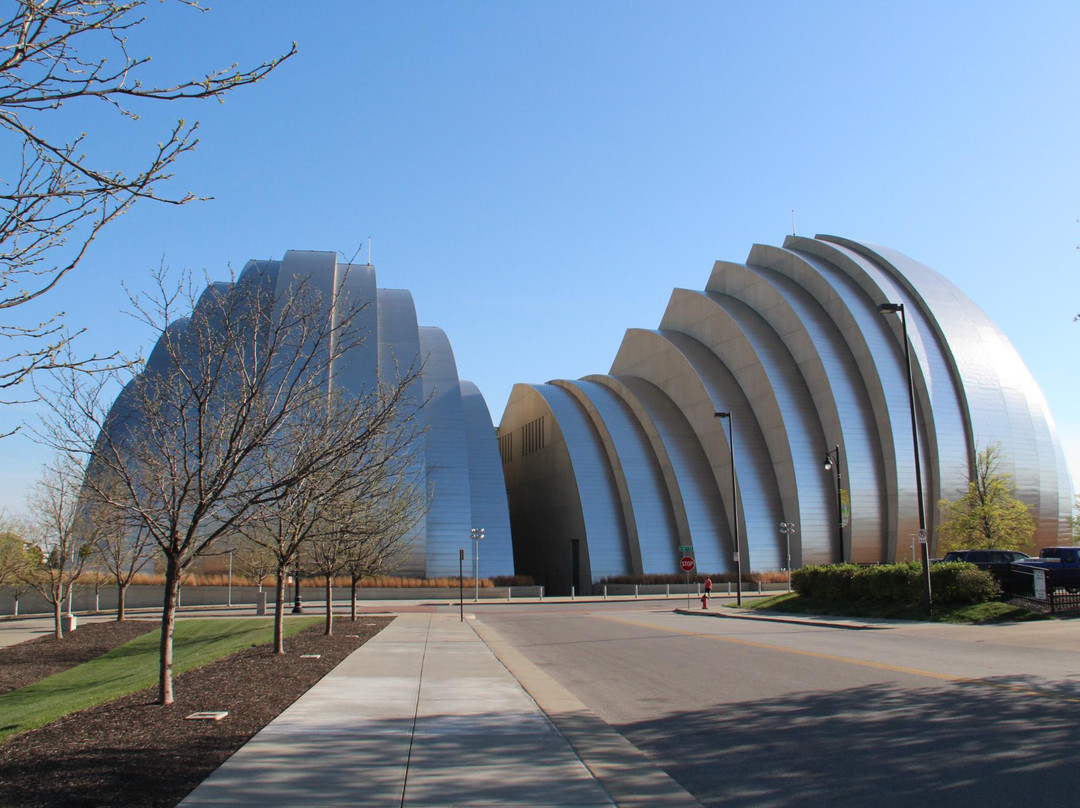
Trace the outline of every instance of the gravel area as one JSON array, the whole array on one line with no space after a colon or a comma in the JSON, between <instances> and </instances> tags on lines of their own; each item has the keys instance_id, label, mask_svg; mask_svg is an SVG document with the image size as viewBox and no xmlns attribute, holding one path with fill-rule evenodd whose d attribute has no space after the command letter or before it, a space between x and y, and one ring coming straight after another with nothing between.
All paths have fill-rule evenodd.
<instances>
[{"instance_id":1,"label":"gravel area","mask_svg":"<svg viewBox=\"0 0 1080 808\"><path fill-rule=\"evenodd\" d=\"M362 617L354 623L346 619L335 620L335 635L325 637L321 623L287 639L285 656L275 656L268 646L249 648L176 678L176 703L166 708L155 703L156 687L72 715L37 730L18 735L0 744L0 806L175 806L228 757L345 658L389 623L389 617ZM0 686L20 686L91 658L157 626L152 622L86 624L58 643L50 636L0 650ZM229 716L218 722L184 720L189 713L206 710L229 710ZM321 659L300 659L301 654L321 654ZM32 655L40 659L36 665L26 660ZM84 630L98 626L106 627L82 634Z\"/></svg>"}]
</instances>

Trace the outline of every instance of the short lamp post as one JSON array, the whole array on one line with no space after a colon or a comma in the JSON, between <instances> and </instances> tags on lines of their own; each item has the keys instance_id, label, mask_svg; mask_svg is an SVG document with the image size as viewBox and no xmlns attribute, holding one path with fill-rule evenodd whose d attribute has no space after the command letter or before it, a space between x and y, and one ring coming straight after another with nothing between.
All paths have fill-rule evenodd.
<instances>
[{"instance_id":1,"label":"short lamp post","mask_svg":"<svg viewBox=\"0 0 1080 808\"><path fill-rule=\"evenodd\" d=\"M878 305L878 311L883 314L899 313L901 317L909 399L909 405L915 467L915 478L918 508L920 545L924 582L924 605L928 615L932 615L932 594L929 564L929 554L924 505L919 446L915 407L915 399L910 356L910 344L907 333L905 307L903 303L884 303Z\"/></svg>"},{"instance_id":2,"label":"short lamp post","mask_svg":"<svg viewBox=\"0 0 1080 808\"><path fill-rule=\"evenodd\" d=\"M297 556L295 560L294 569L294 604L292 610L293 614L302 614L302 603L300 591L300 574L299 555L297 551Z\"/></svg>"},{"instance_id":3,"label":"short lamp post","mask_svg":"<svg viewBox=\"0 0 1080 808\"><path fill-rule=\"evenodd\" d=\"M470 531L470 536L473 542L474 550L474 602L479 602L479 570L478 553L479 543L484 537L484 528L472 528Z\"/></svg>"},{"instance_id":4,"label":"short lamp post","mask_svg":"<svg viewBox=\"0 0 1080 808\"><path fill-rule=\"evenodd\" d=\"M714 417L726 420L728 425L728 437L732 482L732 508L734 531L734 559L736 563L737 577L736 582L737 606L741 606L742 594L740 541L738 515L737 484L734 460L734 454L732 424L732 417L730 412L715 412Z\"/></svg>"},{"instance_id":5,"label":"short lamp post","mask_svg":"<svg viewBox=\"0 0 1080 808\"><path fill-rule=\"evenodd\" d=\"M796 524L788 522L779 522L781 534L785 535L786 543L786 561L788 584L788 592L792 592L792 587L791 580L792 572L791 549L790 545L791 537L796 531Z\"/></svg>"},{"instance_id":6,"label":"short lamp post","mask_svg":"<svg viewBox=\"0 0 1080 808\"><path fill-rule=\"evenodd\" d=\"M842 476L840 464L840 447L837 443L833 449L826 451L823 467L827 471L835 468L837 495L837 518L839 561L842 565L845 561L843 530L844 524L842 494Z\"/></svg>"}]
</instances>

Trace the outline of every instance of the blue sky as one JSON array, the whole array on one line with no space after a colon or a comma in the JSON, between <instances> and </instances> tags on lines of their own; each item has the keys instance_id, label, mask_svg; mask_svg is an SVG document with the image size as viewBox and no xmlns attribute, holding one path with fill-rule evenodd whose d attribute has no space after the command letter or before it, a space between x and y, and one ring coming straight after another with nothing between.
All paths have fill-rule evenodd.
<instances>
[{"instance_id":1,"label":"blue sky","mask_svg":"<svg viewBox=\"0 0 1080 808\"><path fill-rule=\"evenodd\" d=\"M1062 3L670 2L308 2L219 0L208 14L151 2L148 23L129 37L133 53L154 53L153 71L165 77L263 60L297 41L301 53L265 82L214 104L148 106L134 125L92 106L68 110L102 162L121 164L154 143L177 117L201 120L202 144L177 170L172 188L215 198L183 208L144 204L116 223L48 302L75 326L88 326L82 350L134 350L153 341L126 316L122 284L146 289L150 270L161 264L221 279L251 258L280 258L287 249L339 250L349 258L371 237L380 286L412 291L422 324L441 326L452 340L461 376L480 385L497 424L513 384L606 372L627 327L656 327L673 287L703 288L715 259L743 261L753 243L781 244L795 212L799 234L831 233L890 246L941 271L981 306L1015 344L1048 399L1072 467L1080 472L1080 408L1072 375L1079 335L1080 162L1077 155L1080 4ZM23 437L4 440L0 505L15 510L45 454ZM6 407L0 426L35 416L31 407Z\"/></svg>"}]
</instances>

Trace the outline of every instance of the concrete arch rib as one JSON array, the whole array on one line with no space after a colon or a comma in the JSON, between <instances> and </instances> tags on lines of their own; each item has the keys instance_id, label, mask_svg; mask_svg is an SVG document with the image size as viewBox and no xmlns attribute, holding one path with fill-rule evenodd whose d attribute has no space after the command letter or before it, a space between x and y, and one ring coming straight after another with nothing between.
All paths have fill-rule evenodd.
<instances>
[{"instance_id":1,"label":"concrete arch rib","mask_svg":"<svg viewBox=\"0 0 1080 808\"><path fill-rule=\"evenodd\" d=\"M857 540L852 547L852 561L872 563L897 559L898 536L917 532L914 460L910 451L911 437L905 365L902 352L898 352L895 337L888 324L856 281L830 264L808 254L755 245L748 260L751 265L765 267L792 280L815 299L832 322L857 367L858 379L865 391L877 429L883 463L882 478L887 482L881 494L885 500L886 519L882 544L876 548ZM846 443L849 454L853 447Z\"/></svg>"},{"instance_id":2,"label":"concrete arch rib","mask_svg":"<svg viewBox=\"0 0 1080 808\"><path fill-rule=\"evenodd\" d=\"M460 381L460 387L468 447L470 504L473 526L483 528L485 532L479 556L479 569L481 577L489 577L513 569L513 551L506 493L493 426L488 408L478 388L471 381Z\"/></svg>"},{"instance_id":3,"label":"concrete arch rib","mask_svg":"<svg viewBox=\"0 0 1080 808\"><path fill-rule=\"evenodd\" d=\"M426 576L431 577L453 576L458 574L458 550L468 538L471 527L471 510L468 486L469 464L464 416L455 360L448 340L441 328L421 327L418 332L424 370L422 374L422 390L427 403L425 407L428 508L427 519Z\"/></svg>"},{"instance_id":4,"label":"concrete arch rib","mask_svg":"<svg viewBox=\"0 0 1080 808\"><path fill-rule=\"evenodd\" d=\"M783 509L766 440L749 402L728 368L700 342L680 333L631 329L626 334L612 367L612 375L631 374L650 381L664 391L681 408L709 458L715 482L730 481L731 469L726 427L713 413L719 411L731 411L738 450L735 454L738 485L740 533L743 571L780 569L784 562L777 524L783 519Z\"/></svg>"},{"instance_id":5,"label":"concrete arch rib","mask_svg":"<svg viewBox=\"0 0 1080 808\"><path fill-rule=\"evenodd\" d=\"M631 573L637 575L644 573L674 573L679 571L677 560L678 534L662 473L647 436L629 406L610 389L594 381L556 381L551 383L566 390L575 397L591 418L605 448L620 498L626 527Z\"/></svg>"},{"instance_id":6,"label":"concrete arch rib","mask_svg":"<svg viewBox=\"0 0 1080 808\"><path fill-rule=\"evenodd\" d=\"M835 490L821 468L825 438L812 398L796 362L779 336L764 318L739 300L721 295L676 289L661 324L661 330L676 330L700 341L727 366L748 398L761 427L771 457L786 521L795 521L799 527L792 545L792 561L797 565L830 563L839 553L836 538Z\"/></svg>"},{"instance_id":7,"label":"concrete arch rib","mask_svg":"<svg viewBox=\"0 0 1080 808\"><path fill-rule=\"evenodd\" d=\"M672 400L659 388L647 381L633 376L594 375L585 378L611 390L627 404L644 432L660 467L677 532L679 544L694 546L698 569L702 574L735 572L729 519L724 509L722 496L716 485L707 456L689 423Z\"/></svg>"},{"instance_id":8,"label":"concrete arch rib","mask_svg":"<svg viewBox=\"0 0 1080 808\"><path fill-rule=\"evenodd\" d=\"M819 301L791 277L800 275L799 267L789 267L783 272L770 268L778 264L800 264L801 258L782 250L757 247L752 255L759 263L754 266L717 261L707 286L708 294L723 299L737 300L765 320L784 344L798 368L811 398L824 439L812 468L820 474L823 451L837 444L841 447L842 467L851 502L851 519L845 531L842 551L834 539L830 560L883 561L887 550L887 525L891 523L885 490L895 487L895 472L883 460L883 445L890 445L891 435L880 433L858 365L838 326ZM831 499L836 503L835 475L830 475ZM836 534L835 504L830 532Z\"/></svg>"},{"instance_id":9,"label":"concrete arch rib","mask_svg":"<svg viewBox=\"0 0 1080 808\"><path fill-rule=\"evenodd\" d=\"M1011 342L972 300L938 272L892 249L830 236L817 236L818 240L830 242L867 258L884 271L916 301L940 348L943 362L952 379L964 418L971 461L974 452L998 441L1007 447L1003 470L1013 475L1019 497L1033 507L1038 525L1035 543L1042 546L1070 540L1069 523L1060 517L1070 509L1060 505L1071 500L1072 482L1064 463L1053 420L1041 391ZM947 468L949 454L942 448L943 479L953 469ZM953 482L960 494L966 490L966 476ZM956 496L943 483L943 495L949 498Z\"/></svg>"}]
</instances>

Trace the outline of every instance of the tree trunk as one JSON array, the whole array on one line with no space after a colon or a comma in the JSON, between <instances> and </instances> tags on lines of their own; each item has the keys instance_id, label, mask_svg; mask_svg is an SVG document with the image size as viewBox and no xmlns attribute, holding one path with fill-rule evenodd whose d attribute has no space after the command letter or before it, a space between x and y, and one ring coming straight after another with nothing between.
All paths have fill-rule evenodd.
<instances>
[{"instance_id":1,"label":"tree trunk","mask_svg":"<svg viewBox=\"0 0 1080 808\"><path fill-rule=\"evenodd\" d=\"M326 597L326 608L325 635L332 635L332 622L333 618L332 599L332 576L327 574L325 587Z\"/></svg>"},{"instance_id":2,"label":"tree trunk","mask_svg":"<svg viewBox=\"0 0 1080 808\"><path fill-rule=\"evenodd\" d=\"M61 611L62 609L62 596L57 598L53 601L54 623L54 635L56 639L62 639L63 635Z\"/></svg>"},{"instance_id":3,"label":"tree trunk","mask_svg":"<svg viewBox=\"0 0 1080 808\"><path fill-rule=\"evenodd\" d=\"M125 605L127 584L118 582L118 600L116 621L121 622L125 620Z\"/></svg>"},{"instance_id":4,"label":"tree trunk","mask_svg":"<svg viewBox=\"0 0 1080 808\"><path fill-rule=\"evenodd\" d=\"M283 624L285 589L286 565L283 563L279 563L276 580L275 597L274 640L274 654L284 654L283 635Z\"/></svg>"},{"instance_id":5,"label":"tree trunk","mask_svg":"<svg viewBox=\"0 0 1080 808\"><path fill-rule=\"evenodd\" d=\"M356 622L357 618L357 599L356 595L357 591L357 580L354 576L351 581L351 618L352 622Z\"/></svg>"},{"instance_id":6,"label":"tree trunk","mask_svg":"<svg viewBox=\"0 0 1080 808\"><path fill-rule=\"evenodd\" d=\"M175 558L170 556L167 560L160 643L159 704L168 706L174 703L172 678L173 662L173 636L175 625L175 615L179 598L180 580L180 570Z\"/></svg>"}]
</instances>

